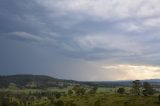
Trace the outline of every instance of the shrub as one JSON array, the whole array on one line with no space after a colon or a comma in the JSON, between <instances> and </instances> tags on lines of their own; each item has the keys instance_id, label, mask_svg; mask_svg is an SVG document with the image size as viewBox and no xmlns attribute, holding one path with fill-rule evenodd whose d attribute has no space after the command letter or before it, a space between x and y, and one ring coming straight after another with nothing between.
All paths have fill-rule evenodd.
<instances>
[{"instance_id":1,"label":"shrub","mask_svg":"<svg viewBox=\"0 0 160 106\"><path fill-rule=\"evenodd\" d=\"M61 94L60 93L56 93L55 96L58 100L61 96Z\"/></svg>"},{"instance_id":2,"label":"shrub","mask_svg":"<svg viewBox=\"0 0 160 106\"><path fill-rule=\"evenodd\" d=\"M116 91L120 94L124 94L125 93L125 89L124 88L120 88Z\"/></svg>"}]
</instances>

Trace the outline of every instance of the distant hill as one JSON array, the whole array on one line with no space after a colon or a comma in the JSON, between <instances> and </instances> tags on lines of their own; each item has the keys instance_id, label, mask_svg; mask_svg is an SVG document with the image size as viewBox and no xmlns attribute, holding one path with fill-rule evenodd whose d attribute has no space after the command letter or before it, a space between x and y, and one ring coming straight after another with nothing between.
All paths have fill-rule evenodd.
<instances>
[{"instance_id":1,"label":"distant hill","mask_svg":"<svg viewBox=\"0 0 160 106\"><path fill-rule=\"evenodd\" d=\"M67 80L54 78L49 76L41 75L11 75L7 76L0 76L0 88L6 88L11 86L15 86L19 88L40 88L55 87L65 87L71 85L86 85L91 86L108 87L125 86L130 86L132 85L132 81L131 80L121 81L89 81L81 81ZM143 80L140 82L148 82L152 84L153 85L160 86L160 79L151 79L147 80Z\"/></svg>"},{"instance_id":2,"label":"distant hill","mask_svg":"<svg viewBox=\"0 0 160 106\"><path fill-rule=\"evenodd\" d=\"M93 86L108 87L124 86L132 86L132 81L134 80L125 80L121 81L98 81L84 82L87 84ZM144 82L148 82L152 85L155 86L159 86L160 88L160 79L150 79L146 80L141 80L142 84Z\"/></svg>"},{"instance_id":3,"label":"distant hill","mask_svg":"<svg viewBox=\"0 0 160 106\"><path fill-rule=\"evenodd\" d=\"M69 80L65 80L54 78L48 76L42 75L11 75L9 76L0 76L0 88L5 88L9 86L14 84L15 85L18 87L23 88L21 87L35 88L39 88L54 87L59 87L66 86L74 84L79 84L80 82Z\"/></svg>"}]
</instances>

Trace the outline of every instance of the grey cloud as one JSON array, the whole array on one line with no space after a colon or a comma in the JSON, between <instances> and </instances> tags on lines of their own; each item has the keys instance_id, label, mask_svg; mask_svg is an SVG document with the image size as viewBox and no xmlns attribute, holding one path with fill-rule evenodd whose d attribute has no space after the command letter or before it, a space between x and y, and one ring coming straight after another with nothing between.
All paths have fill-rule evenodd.
<instances>
[{"instance_id":1,"label":"grey cloud","mask_svg":"<svg viewBox=\"0 0 160 106\"><path fill-rule=\"evenodd\" d=\"M12 38L21 40L26 41L34 41L32 42L36 41L34 42L39 42L43 39L40 37L26 32L13 32L11 33L12 37Z\"/></svg>"},{"instance_id":2,"label":"grey cloud","mask_svg":"<svg viewBox=\"0 0 160 106\"><path fill-rule=\"evenodd\" d=\"M97 6L92 2L88 1L86 2L84 1L80 2L80 5L84 5L84 7L78 9L80 10L74 10L78 13L66 10L61 7L56 6L66 3L68 7L67 9L70 9L70 3L63 1L54 1L55 3L51 1L45 1L43 5L43 1L38 1L39 4L37 4L37 1L31 1L29 2L25 1L28 5L23 5L26 3L19 1L13 3L15 4L12 8L6 8L6 11L9 10L7 14L12 16L16 24L12 23L15 27L12 32L17 32L21 33L21 36L16 36L17 40L37 41L50 42L53 48L58 47L61 53L67 56L83 58L106 58L105 53L106 55L111 54L107 57L120 56L127 55L126 57L134 55L138 55L137 52L147 52L140 48L146 44L144 40L140 40L136 38L133 40L129 33L125 33L122 29L117 28L117 23L129 22L121 19L118 21L112 20L112 18L99 21L94 19L100 15L102 18L104 14L98 14L94 10L93 13L96 16L92 18L86 14L83 14L81 9L86 9L87 3L91 5ZM55 32L59 34L59 37L53 38L48 37L47 31L51 32ZM99 34L103 34L106 36L101 37L101 39L97 41L97 39L102 35L98 35ZM86 42L86 37L90 34L90 38ZM105 12L101 8L97 11ZM95 33L98 37L94 39L94 35ZM18 10L15 15L12 13L16 11L14 10ZM81 38L81 43L79 40L75 41L75 39L78 39ZM29 34L26 36L22 36L22 35L26 35L26 31ZM58 14L59 10L63 13ZM107 3L102 0L99 5L103 2ZM132 36L137 36L135 35L131 33ZM88 10L85 11L90 14ZM12 19L8 18L6 21ZM120 36L124 34L124 37ZM37 36L31 36L35 34ZM124 39L130 39L127 41ZM134 42L136 44L130 44ZM78 3L77 1L73 3ZM77 14L79 16L74 16ZM123 15L122 13L118 15ZM92 47L94 45L97 47ZM92 7L96 9L98 8ZM127 23L124 24L128 25ZM48 7L45 6L48 5Z\"/></svg>"},{"instance_id":3,"label":"grey cloud","mask_svg":"<svg viewBox=\"0 0 160 106\"><path fill-rule=\"evenodd\" d=\"M18 57L19 54L25 56L25 53L21 51L23 47L26 48L26 51L30 51L30 59L32 60L36 53L40 55L35 60L36 66L40 65L45 67L43 69L49 70L49 73L51 73L53 69L58 70L53 73L59 76L66 70L59 64L63 63L62 65L66 68L69 73L80 73L81 72L74 72L76 69L80 71L78 68L85 67L84 70L90 69L95 71L91 74L95 74L99 69L98 65L95 69L93 63L88 65L87 62L94 62L97 64L105 63L110 64L118 64L122 63L127 64L145 64L160 65L159 60L160 56L158 53L160 52L159 48L160 44L159 29L159 17L157 14L160 10L158 5L159 1L157 0L151 1L153 0L136 0L132 1L124 0L116 0L111 2L110 0L101 0L97 1L85 0L75 0L77 1L69 0L44 0L22 0L16 0L12 1L8 0L2 0L0 3L0 41L1 45L0 47L4 53L0 53L0 57L3 57L3 60L9 61L7 60L17 61L17 64L13 62L11 63L18 67L20 71L27 62L24 62L21 67L17 65L23 61L19 59L16 60L14 57ZM76 61L77 68L70 68L75 61ZM38 70L40 68L36 68L32 64L32 69ZM65 63L69 60L71 63L65 66ZM10 54L14 49L16 51L12 54ZM28 59L28 63L30 62L35 64ZM94 76L93 79L100 77ZM6 67L7 62L4 62ZM44 74L46 72L40 71ZM3 66L5 70L7 68ZM69 74L65 77L69 77ZM151 8L153 6L156 8ZM87 80L87 75L85 77ZM8 54L5 54L6 51ZM45 62L42 61L45 59ZM56 65L50 64L52 63ZM31 65L27 65L28 67ZM86 63L87 65L83 64Z\"/></svg>"}]
</instances>

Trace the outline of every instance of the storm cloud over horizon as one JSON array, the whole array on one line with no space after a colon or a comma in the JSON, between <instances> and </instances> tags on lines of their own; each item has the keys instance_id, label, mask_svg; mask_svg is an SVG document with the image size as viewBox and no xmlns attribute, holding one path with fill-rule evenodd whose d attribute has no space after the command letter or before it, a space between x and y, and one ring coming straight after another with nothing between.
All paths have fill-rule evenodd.
<instances>
[{"instance_id":1,"label":"storm cloud over horizon","mask_svg":"<svg viewBox=\"0 0 160 106\"><path fill-rule=\"evenodd\" d=\"M140 79L160 78L160 13L159 0L85 0L21 0L1 0L0 3L0 74L44 74L59 78L81 80L117 80Z\"/></svg>"}]
</instances>

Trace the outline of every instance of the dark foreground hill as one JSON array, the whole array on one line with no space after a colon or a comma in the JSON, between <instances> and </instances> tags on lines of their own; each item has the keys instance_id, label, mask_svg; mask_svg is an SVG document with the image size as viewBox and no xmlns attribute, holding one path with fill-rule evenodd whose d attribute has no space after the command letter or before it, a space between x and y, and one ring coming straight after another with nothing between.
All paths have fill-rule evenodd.
<instances>
[{"instance_id":1,"label":"dark foreground hill","mask_svg":"<svg viewBox=\"0 0 160 106\"><path fill-rule=\"evenodd\" d=\"M40 88L55 87L59 87L66 86L74 84L79 84L79 82L70 80L65 80L54 78L49 76L41 75L11 75L9 76L0 76L0 88L5 88L11 85L14 85L18 87L22 87L35 88Z\"/></svg>"}]
</instances>

